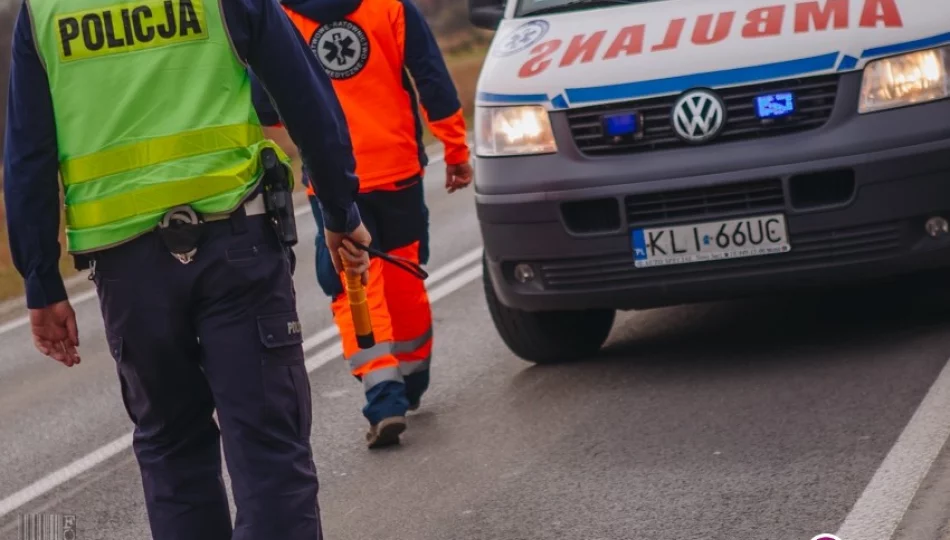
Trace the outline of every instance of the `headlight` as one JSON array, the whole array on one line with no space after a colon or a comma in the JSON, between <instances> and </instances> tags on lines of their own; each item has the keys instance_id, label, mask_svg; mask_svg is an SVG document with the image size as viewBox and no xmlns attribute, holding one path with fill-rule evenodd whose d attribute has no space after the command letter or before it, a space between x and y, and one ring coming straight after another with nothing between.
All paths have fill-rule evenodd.
<instances>
[{"instance_id":1,"label":"headlight","mask_svg":"<svg viewBox=\"0 0 950 540\"><path fill-rule=\"evenodd\" d=\"M514 106L510 107L480 107L476 109L476 155L486 157L532 154L555 153L557 149L547 112L542 106Z\"/></svg>"},{"instance_id":2,"label":"headlight","mask_svg":"<svg viewBox=\"0 0 950 540\"><path fill-rule=\"evenodd\" d=\"M887 58L872 62L865 66L859 106L859 113L866 113L932 101L950 97L950 47L944 47Z\"/></svg>"}]
</instances>

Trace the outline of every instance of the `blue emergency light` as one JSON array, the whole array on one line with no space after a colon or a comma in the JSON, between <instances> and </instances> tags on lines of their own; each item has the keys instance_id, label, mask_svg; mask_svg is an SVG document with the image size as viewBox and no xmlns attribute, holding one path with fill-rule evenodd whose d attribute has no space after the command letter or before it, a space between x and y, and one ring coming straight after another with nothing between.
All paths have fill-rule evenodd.
<instances>
[{"instance_id":1,"label":"blue emergency light","mask_svg":"<svg viewBox=\"0 0 950 540\"><path fill-rule=\"evenodd\" d=\"M763 120L782 118L792 115L796 110L796 103L793 93L789 92L784 92L757 96L755 100L756 110L757 116Z\"/></svg>"},{"instance_id":2,"label":"blue emergency light","mask_svg":"<svg viewBox=\"0 0 950 540\"><path fill-rule=\"evenodd\" d=\"M618 137L625 137L638 134L642 128L642 123L638 114L631 112L604 115L603 120L603 125L604 135L611 138Z\"/></svg>"}]
</instances>

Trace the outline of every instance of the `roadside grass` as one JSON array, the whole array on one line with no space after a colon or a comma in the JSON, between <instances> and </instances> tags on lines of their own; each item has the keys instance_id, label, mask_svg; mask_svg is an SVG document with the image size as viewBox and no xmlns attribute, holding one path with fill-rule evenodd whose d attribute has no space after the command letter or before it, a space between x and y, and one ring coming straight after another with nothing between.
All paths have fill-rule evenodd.
<instances>
[{"instance_id":1,"label":"roadside grass","mask_svg":"<svg viewBox=\"0 0 950 540\"><path fill-rule=\"evenodd\" d=\"M471 130L471 122L474 106L475 86L487 47L484 43L479 42L474 44L468 43L455 47L445 55L447 65L456 84L468 126ZM22 279L13 264L10 253L6 222L6 211L2 193L0 193L0 301L6 300L20 296L24 292ZM302 191L302 186L299 181L301 174L301 162L296 148L284 129L267 129L267 135L276 141L288 154L293 160L297 180L296 189ZM63 254L59 265L64 277L70 277L77 273L73 267L72 258L65 254L65 235L61 228L60 238ZM427 145L438 141L426 127L423 140ZM0 170L0 186L2 186L2 170ZM61 224L65 217L61 214Z\"/></svg>"}]
</instances>

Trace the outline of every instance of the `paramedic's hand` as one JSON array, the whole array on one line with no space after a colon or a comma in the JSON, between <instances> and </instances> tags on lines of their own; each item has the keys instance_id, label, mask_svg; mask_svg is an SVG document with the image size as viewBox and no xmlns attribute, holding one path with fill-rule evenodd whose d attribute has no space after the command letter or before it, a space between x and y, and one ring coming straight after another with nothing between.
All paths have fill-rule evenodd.
<instances>
[{"instance_id":1,"label":"paramedic's hand","mask_svg":"<svg viewBox=\"0 0 950 540\"><path fill-rule=\"evenodd\" d=\"M446 182L445 186L449 194L454 192L463 189L471 184L473 177L473 168L468 162L459 164L446 166Z\"/></svg>"},{"instance_id":2,"label":"paramedic's hand","mask_svg":"<svg viewBox=\"0 0 950 540\"><path fill-rule=\"evenodd\" d=\"M364 246L369 246L371 242L371 235L362 222L354 231L348 234L342 233L337 233L325 230L326 243L329 249L335 270L339 273L345 271L353 275L361 275L362 281L365 286L368 282L369 254L365 250L361 250L352 245L353 241ZM344 268L344 257L346 262Z\"/></svg>"},{"instance_id":3,"label":"paramedic's hand","mask_svg":"<svg viewBox=\"0 0 950 540\"><path fill-rule=\"evenodd\" d=\"M39 352L69 367L80 364L80 358L77 348L79 344L77 321L75 313L68 300L66 300L40 309L30 309L29 316L34 343Z\"/></svg>"}]
</instances>

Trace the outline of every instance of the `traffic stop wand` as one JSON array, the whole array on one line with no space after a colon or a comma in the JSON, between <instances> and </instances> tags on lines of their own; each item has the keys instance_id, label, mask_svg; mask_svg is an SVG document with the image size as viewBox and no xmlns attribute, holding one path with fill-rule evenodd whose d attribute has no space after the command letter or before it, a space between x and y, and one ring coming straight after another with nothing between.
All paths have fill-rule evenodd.
<instances>
[{"instance_id":1,"label":"traffic stop wand","mask_svg":"<svg viewBox=\"0 0 950 540\"><path fill-rule=\"evenodd\" d=\"M373 332L369 306L365 289L360 275L352 275L348 270L348 265L346 257L341 257L344 266L345 280L345 286L359 348L364 350L374 346L376 342ZM351 243L358 249L368 252L372 256L377 257L388 263L392 264L422 280L428 278L427 272L420 266L412 261L379 251L371 247L362 245L358 243Z\"/></svg>"},{"instance_id":2,"label":"traffic stop wand","mask_svg":"<svg viewBox=\"0 0 950 540\"><path fill-rule=\"evenodd\" d=\"M345 286L356 334L358 347L363 350L373 347L375 344L366 292L360 275L353 275L348 270L348 263L346 257L341 257L345 271Z\"/></svg>"}]
</instances>

